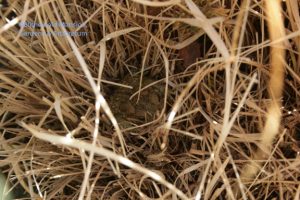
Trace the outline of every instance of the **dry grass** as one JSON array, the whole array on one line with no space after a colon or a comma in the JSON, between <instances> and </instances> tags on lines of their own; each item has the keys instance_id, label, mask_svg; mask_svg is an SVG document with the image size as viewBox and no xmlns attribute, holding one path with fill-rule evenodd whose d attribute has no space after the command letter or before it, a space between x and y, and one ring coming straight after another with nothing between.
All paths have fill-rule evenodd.
<instances>
[{"instance_id":1,"label":"dry grass","mask_svg":"<svg viewBox=\"0 0 300 200\"><path fill-rule=\"evenodd\" d=\"M29 1L11 1L0 9L0 131L0 168L7 178L6 183L11 186L16 198L33 199L293 199L299 199L300 191L299 155L300 149L299 89L300 83L300 30L299 3L295 0L280 1L232 0L184 0L151 1L147 0L103 1ZM122 126L117 112L109 107L116 87L129 89L134 86L123 84L122 79L129 74L139 78L138 89L132 93L138 100L150 88L161 88L160 109L155 112L146 111L144 118L126 117L129 126ZM80 26L64 26L21 27L17 24L24 22L47 23L55 22L80 23ZM57 34L65 31L83 34L77 36ZM40 32L40 35L24 35L25 32ZM148 77L155 81L145 86ZM122 116L127 116L121 107Z\"/></svg>"}]
</instances>

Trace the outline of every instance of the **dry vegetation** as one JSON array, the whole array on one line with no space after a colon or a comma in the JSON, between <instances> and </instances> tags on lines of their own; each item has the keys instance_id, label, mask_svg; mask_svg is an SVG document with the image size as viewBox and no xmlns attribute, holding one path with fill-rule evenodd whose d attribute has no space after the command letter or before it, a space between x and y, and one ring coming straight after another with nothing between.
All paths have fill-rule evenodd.
<instances>
[{"instance_id":1,"label":"dry vegetation","mask_svg":"<svg viewBox=\"0 0 300 200\"><path fill-rule=\"evenodd\" d=\"M161 1L139 0L50 0L46 1L30 0L11 0L1 6L0 19L0 169L7 178L4 184L0 182L0 193L6 185L10 185L15 198L32 199L280 199L300 199L300 123L298 102L300 95L300 31L299 2L295 0L278 1L236 0L168 0ZM77 23L77 26L20 26L25 22L45 24L54 22ZM134 77L135 83L124 81L124 77ZM58 35L58 32L68 32L82 35ZM149 96L157 92L156 96Z\"/></svg>"}]
</instances>

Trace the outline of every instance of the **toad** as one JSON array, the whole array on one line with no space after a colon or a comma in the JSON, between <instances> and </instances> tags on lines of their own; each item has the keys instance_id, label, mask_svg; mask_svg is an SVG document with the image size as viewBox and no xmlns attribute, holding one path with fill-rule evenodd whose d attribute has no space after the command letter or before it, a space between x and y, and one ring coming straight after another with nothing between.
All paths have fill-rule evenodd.
<instances>
[{"instance_id":1,"label":"toad","mask_svg":"<svg viewBox=\"0 0 300 200\"><path fill-rule=\"evenodd\" d=\"M137 125L149 122L155 118L157 111L161 111L163 107L164 89L164 85L160 83L144 88L155 81L151 78L147 77L143 77L142 81L142 85L140 95L136 92L139 90L140 76L132 76L129 74L127 74L120 83L132 87L132 89L116 86L112 93L108 98L108 103L111 109L119 124L122 128L126 128L130 127L132 123Z\"/></svg>"}]
</instances>

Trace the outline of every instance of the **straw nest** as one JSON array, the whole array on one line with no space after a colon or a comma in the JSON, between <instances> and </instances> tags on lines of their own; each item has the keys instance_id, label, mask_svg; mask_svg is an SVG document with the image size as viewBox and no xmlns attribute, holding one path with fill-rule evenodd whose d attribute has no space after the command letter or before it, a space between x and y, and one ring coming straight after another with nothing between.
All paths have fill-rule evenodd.
<instances>
[{"instance_id":1,"label":"straw nest","mask_svg":"<svg viewBox=\"0 0 300 200\"><path fill-rule=\"evenodd\" d=\"M0 33L0 131L0 168L6 178L0 191L7 185L15 198L40 199L299 199L300 188L299 157L300 148L299 89L300 58L299 53L299 4L297 0L277 1L230 1L173 0L163 1L133 0L85 1L18 1L10 0L1 4Z\"/></svg>"}]
</instances>

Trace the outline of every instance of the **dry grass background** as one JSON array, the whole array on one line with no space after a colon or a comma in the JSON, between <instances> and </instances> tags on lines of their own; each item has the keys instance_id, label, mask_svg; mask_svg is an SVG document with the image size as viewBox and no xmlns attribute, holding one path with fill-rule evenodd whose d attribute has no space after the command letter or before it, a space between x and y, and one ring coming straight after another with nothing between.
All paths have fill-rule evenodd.
<instances>
[{"instance_id":1,"label":"dry grass background","mask_svg":"<svg viewBox=\"0 0 300 200\"><path fill-rule=\"evenodd\" d=\"M278 1L234 0L169 0L165 1L127 0L39 1L35 0L11 1L1 7L0 32L0 124L1 136L0 141L1 171L7 178L0 188L10 185L16 198L23 199L296 199L300 198L300 120L299 116L300 58L300 31L299 2L295 0ZM140 90L144 89L141 84L147 76L156 81L147 86L163 85L164 97L160 99L162 106L151 119L137 124L130 118L131 127L121 127L107 103L113 87L131 87L122 84L122 78L128 74L140 76ZM47 23L51 22L82 23L81 27L19 27L20 22ZM61 32L87 32L81 36L58 36L54 33ZM24 32L47 32L53 35L23 36Z\"/></svg>"}]
</instances>

